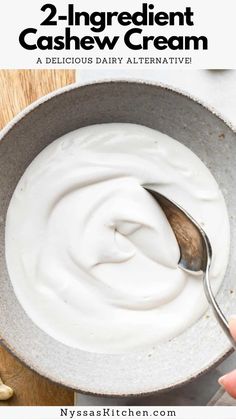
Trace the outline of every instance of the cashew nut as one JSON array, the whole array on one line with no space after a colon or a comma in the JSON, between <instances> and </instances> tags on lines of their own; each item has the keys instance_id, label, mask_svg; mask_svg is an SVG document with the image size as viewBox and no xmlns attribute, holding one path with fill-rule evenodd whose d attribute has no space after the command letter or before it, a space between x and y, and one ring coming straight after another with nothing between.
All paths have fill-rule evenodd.
<instances>
[{"instance_id":1,"label":"cashew nut","mask_svg":"<svg viewBox=\"0 0 236 419\"><path fill-rule=\"evenodd\" d=\"M5 401L9 399L13 396L13 389L6 385L2 382L1 377L0 380L0 401Z\"/></svg>"}]
</instances>

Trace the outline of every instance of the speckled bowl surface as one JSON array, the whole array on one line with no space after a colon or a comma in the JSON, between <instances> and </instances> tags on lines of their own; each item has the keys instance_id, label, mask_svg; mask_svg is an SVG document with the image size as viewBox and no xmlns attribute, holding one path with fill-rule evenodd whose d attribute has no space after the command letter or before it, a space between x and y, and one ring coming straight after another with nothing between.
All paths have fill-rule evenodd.
<instances>
[{"instance_id":1,"label":"speckled bowl surface","mask_svg":"<svg viewBox=\"0 0 236 419\"><path fill-rule=\"evenodd\" d=\"M236 195L235 191L236 179L235 157L236 153L236 135L230 127L210 110L188 97L167 87L154 84L128 81L114 81L87 85L68 87L40 100L21 113L2 133L0 145L0 327L2 341L8 349L34 370L54 381L83 392L104 395L132 395L149 393L169 389L193 379L220 361L230 350L230 345L215 320L210 310L192 327L174 339L166 343L159 344L154 352L150 352L151 348L141 352L135 352L123 355L111 355L90 353L69 347L53 339L37 327L26 314L16 298L8 275L5 258L4 239L5 221L8 205L17 182L31 161L41 150L55 139L70 131L87 125L110 122L125 122L142 124L161 131L180 141L198 155L214 175L225 197L230 216L231 228L231 249L228 269L222 286L218 294L218 300L226 315L236 311L236 288L234 263L236 259Z\"/></svg>"}]
</instances>

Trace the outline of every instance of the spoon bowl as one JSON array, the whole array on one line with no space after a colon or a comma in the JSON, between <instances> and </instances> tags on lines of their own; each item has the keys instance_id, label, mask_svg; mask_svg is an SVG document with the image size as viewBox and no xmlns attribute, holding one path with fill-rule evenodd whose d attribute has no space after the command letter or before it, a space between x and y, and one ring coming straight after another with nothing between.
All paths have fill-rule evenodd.
<instances>
[{"instance_id":1,"label":"spoon bowl","mask_svg":"<svg viewBox=\"0 0 236 419\"><path fill-rule=\"evenodd\" d=\"M180 206L178 204L152 189L145 187L146 190L151 194L161 207L175 235L180 251L180 258L178 266L185 271L202 275L198 277L203 279L203 284L206 297L212 308L218 322L230 341L234 349L236 349L236 345L230 333L228 322L218 304L213 294L210 282L210 271L212 256L212 250L210 242L206 233L192 216Z\"/></svg>"}]
</instances>

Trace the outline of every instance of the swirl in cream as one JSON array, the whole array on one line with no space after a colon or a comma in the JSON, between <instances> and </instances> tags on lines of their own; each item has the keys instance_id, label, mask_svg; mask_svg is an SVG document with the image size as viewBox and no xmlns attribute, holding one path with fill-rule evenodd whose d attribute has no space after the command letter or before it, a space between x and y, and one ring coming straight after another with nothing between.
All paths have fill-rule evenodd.
<instances>
[{"instance_id":1,"label":"swirl in cream","mask_svg":"<svg viewBox=\"0 0 236 419\"><path fill-rule=\"evenodd\" d=\"M173 232L163 212L155 200L143 187L149 185L184 207L206 230L213 247L213 259L211 276L215 289L219 286L226 268L229 246L229 224L224 200L217 184L207 168L189 149L164 134L145 127L131 124L103 124L83 128L68 134L52 143L37 156L27 169L17 185L9 206L6 224L6 254L8 269L17 297L28 314L36 324L50 335L66 344L90 351L110 353L124 352L150 345L176 336L197 321L204 312L207 305L203 292L201 280L182 271L178 266L180 252Z\"/></svg>"}]
</instances>

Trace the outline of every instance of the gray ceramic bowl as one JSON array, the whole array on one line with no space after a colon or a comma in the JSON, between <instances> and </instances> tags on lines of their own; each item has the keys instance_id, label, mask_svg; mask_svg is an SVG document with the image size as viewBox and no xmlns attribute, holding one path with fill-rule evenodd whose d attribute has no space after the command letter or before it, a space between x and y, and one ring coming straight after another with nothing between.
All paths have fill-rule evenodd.
<instances>
[{"instance_id":1,"label":"gray ceramic bowl","mask_svg":"<svg viewBox=\"0 0 236 419\"><path fill-rule=\"evenodd\" d=\"M91 124L111 122L125 122L142 124L161 131L177 139L196 153L212 172L223 191L231 218L231 252L228 270L218 296L218 301L226 314L236 312L236 288L234 262L236 258L236 220L235 216L236 202L235 186L236 182L235 157L236 153L236 136L230 127L210 110L188 97L176 91L159 85L135 82L115 81L66 88L35 103L19 116L3 131L0 146L0 243L0 333L3 342L17 357L39 373L59 383L83 392L106 395L132 395L149 393L172 388L193 379L220 361L229 353L230 345L218 326L210 310L192 327L170 342L159 344L155 352L150 355L150 350L122 355L110 355L89 353L68 347L48 336L32 322L16 299L6 268L4 245L4 229L6 213L11 196L20 177L33 158L46 146L55 139L72 130Z\"/></svg>"}]
</instances>

